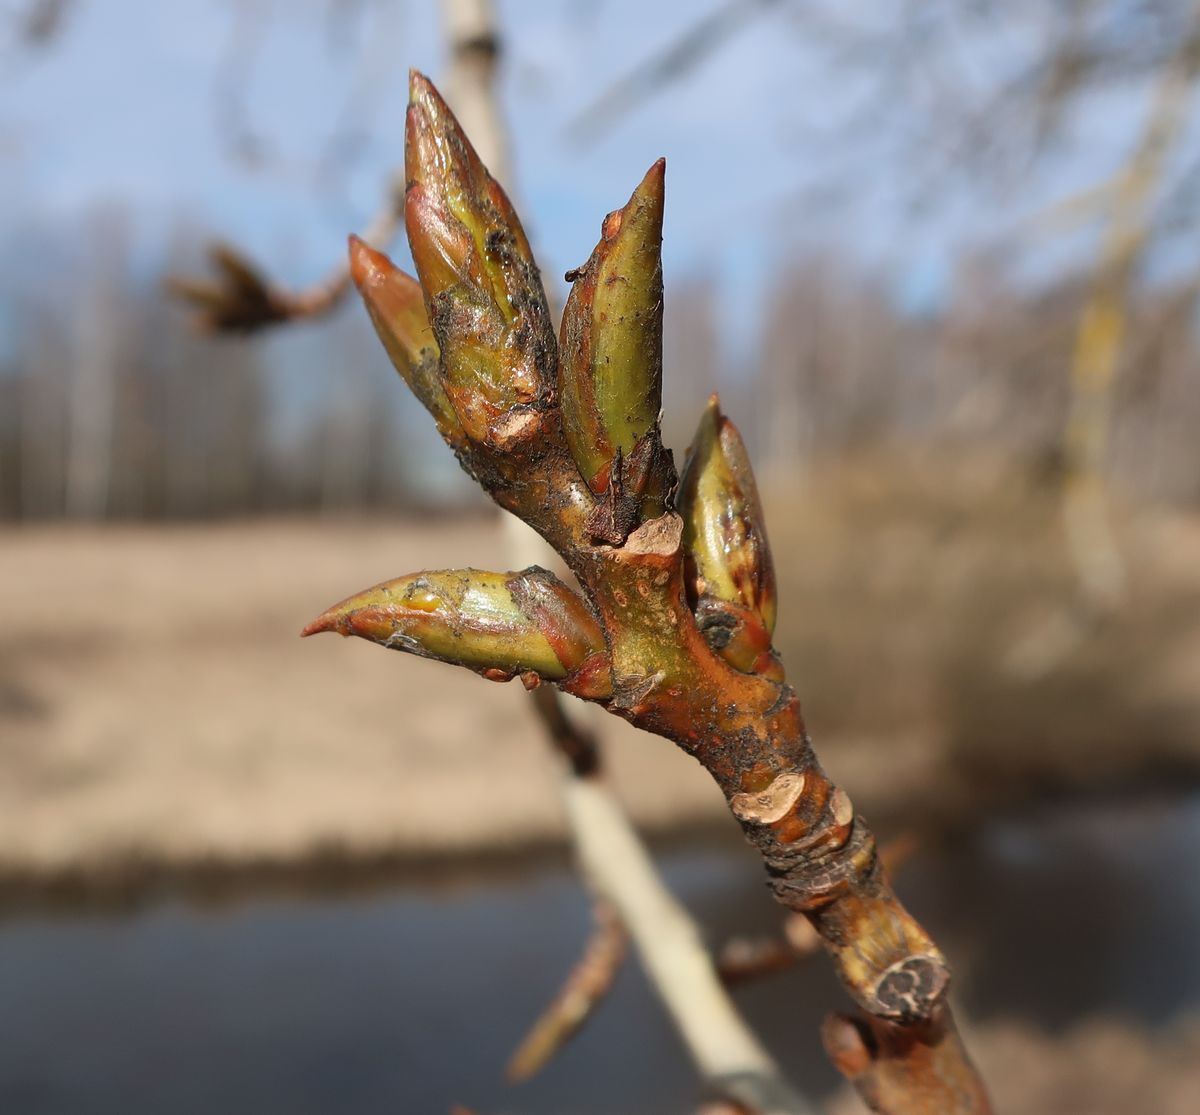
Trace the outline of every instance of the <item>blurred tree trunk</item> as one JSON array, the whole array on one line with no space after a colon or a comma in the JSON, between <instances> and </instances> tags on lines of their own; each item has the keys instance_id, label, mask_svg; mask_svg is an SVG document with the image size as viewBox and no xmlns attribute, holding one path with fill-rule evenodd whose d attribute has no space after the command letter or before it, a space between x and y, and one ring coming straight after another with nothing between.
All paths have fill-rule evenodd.
<instances>
[{"instance_id":1,"label":"blurred tree trunk","mask_svg":"<svg viewBox=\"0 0 1200 1115\"><path fill-rule=\"evenodd\" d=\"M29 313L21 379L18 458L20 473L19 507L21 517L26 520L56 517L62 514L63 504L67 401L66 369L69 362L69 350L63 342L53 313L36 309Z\"/></svg>"},{"instance_id":2,"label":"blurred tree trunk","mask_svg":"<svg viewBox=\"0 0 1200 1115\"><path fill-rule=\"evenodd\" d=\"M124 341L124 307L121 295L126 258L126 231L120 218L112 212L103 212L97 219L95 244L97 249L96 269L82 294L74 325L74 347L70 375L68 433L64 509L69 518L102 519L108 514L111 491L117 372Z\"/></svg>"}]
</instances>

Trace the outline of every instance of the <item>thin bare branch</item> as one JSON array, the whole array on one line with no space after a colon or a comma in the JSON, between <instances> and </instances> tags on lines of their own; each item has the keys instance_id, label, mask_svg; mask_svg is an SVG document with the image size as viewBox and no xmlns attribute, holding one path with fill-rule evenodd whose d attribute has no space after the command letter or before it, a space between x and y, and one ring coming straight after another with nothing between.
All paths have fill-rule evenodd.
<instances>
[{"instance_id":1,"label":"thin bare branch","mask_svg":"<svg viewBox=\"0 0 1200 1115\"><path fill-rule=\"evenodd\" d=\"M634 108L640 107L667 84L682 77L702 64L755 16L776 4L779 0L727 0L727 2L695 22L664 50L639 64L615 83L567 126L567 137L578 142L593 140Z\"/></svg>"},{"instance_id":2,"label":"thin bare branch","mask_svg":"<svg viewBox=\"0 0 1200 1115\"><path fill-rule=\"evenodd\" d=\"M839 1071L849 1080L870 1110L881 1115L941 1115L950 1111L966 1115L990 1115L991 1106L959 1036L948 1006L933 1018L915 1025L900 1026L869 1016L829 1015L821 1030L826 1052Z\"/></svg>"},{"instance_id":3,"label":"thin bare branch","mask_svg":"<svg viewBox=\"0 0 1200 1115\"><path fill-rule=\"evenodd\" d=\"M809 920L801 914L790 912L784 918L781 937L734 937L718 951L716 963L721 979L730 986L789 970L801 961L820 953L822 946L821 937ZM880 847L879 856L887 877L891 879L897 870L916 851L916 839L910 834L901 834Z\"/></svg>"},{"instance_id":4,"label":"thin bare branch","mask_svg":"<svg viewBox=\"0 0 1200 1115\"><path fill-rule=\"evenodd\" d=\"M1103 466L1109 437L1112 390L1123 346L1128 292L1132 274L1144 250L1151 225L1147 206L1161 179L1168 156L1187 121L1200 44L1200 3L1193 3L1185 33L1159 77L1138 145L1112 182L1110 212L1090 296L1080 319L1071 366L1071 406L1064 434L1066 477L1063 498L1064 526L1085 603L1103 614L1118 605L1125 595L1125 567L1112 531Z\"/></svg>"},{"instance_id":5,"label":"thin bare branch","mask_svg":"<svg viewBox=\"0 0 1200 1115\"><path fill-rule=\"evenodd\" d=\"M533 1025L510 1060L506 1073L510 1081L523 1081L537 1074L579 1030L609 993L625 958L627 938L621 919L609 901L599 897L593 904L594 928L586 944L583 955L552 1002Z\"/></svg>"},{"instance_id":6,"label":"thin bare branch","mask_svg":"<svg viewBox=\"0 0 1200 1115\"><path fill-rule=\"evenodd\" d=\"M239 250L228 245L217 243L208 248L214 273L211 277L169 276L166 281L168 291L195 310L194 322L201 332L219 334L249 334L280 324L323 316L336 308L352 288L349 263L341 263L319 282L299 290L290 290L273 282ZM360 238L373 246L386 247L402 228L404 184L401 175L388 184L386 201Z\"/></svg>"}]
</instances>

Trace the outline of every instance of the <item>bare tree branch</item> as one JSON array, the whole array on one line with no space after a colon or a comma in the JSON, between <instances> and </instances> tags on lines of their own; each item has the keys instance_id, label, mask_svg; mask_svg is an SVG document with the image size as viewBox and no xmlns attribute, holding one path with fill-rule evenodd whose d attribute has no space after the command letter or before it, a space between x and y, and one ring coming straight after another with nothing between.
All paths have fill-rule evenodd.
<instances>
[{"instance_id":1,"label":"bare tree branch","mask_svg":"<svg viewBox=\"0 0 1200 1115\"><path fill-rule=\"evenodd\" d=\"M776 4L779 0L728 0L693 24L664 50L636 66L613 85L569 124L567 130L568 137L579 142L593 140L631 110L642 106L666 85L695 69L727 43L730 36L739 30L755 16Z\"/></svg>"},{"instance_id":2,"label":"bare tree branch","mask_svg":"<svg viewBox=\"0 0 1200 1115\"><path fill-rule=\"evenodd\" d=\"M593 904L594 927L580 960L572 970L559 993L530 1029L509 1062L506 1074L511 1081L519 1082L536 1075L579 1030L609 993L625 957L627 939L623 924L613 905L607 899L597 898Z\"/></svg>"},{"instance_id":3,"label":"bare tree branch","mask_svg":"<svg viewBox=\"0 0 1200 1115\"><path fill-rule=\"evenodd\" d=\"M332 311L343 301L351 288L349 263L340 263L323 279L309 287L297 291L289 290L271 282L258 267L232 246L218 243L211 246L209 252L215 275L208 279L185 276L168 276L166 286L169 291L196 311L195 324L202 332L215 333L247 334L292 321L320 317ZM388 185L388 195L383 206L360 238L373 245L385 246L393 240L403 225L403 176L398 176Z\"/></svg>"}]
</instances>

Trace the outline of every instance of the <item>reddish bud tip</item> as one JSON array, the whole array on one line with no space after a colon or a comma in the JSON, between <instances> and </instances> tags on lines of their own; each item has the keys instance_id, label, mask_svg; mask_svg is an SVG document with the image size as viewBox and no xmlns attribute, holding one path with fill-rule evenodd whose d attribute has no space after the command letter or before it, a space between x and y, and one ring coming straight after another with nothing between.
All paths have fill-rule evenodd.
<instances>
[{"instance_id":1,"label":"reddish bud tip","mask_svg":"<svg viewBox=\"0 0 1200 1115\"><path fill-rule=\"evenodd\" d=\"M355 234L351 234L348 239L351 278L356 287L360 289L379 281L380 277L393 267L389 258Z\"/></svg>"}]
</instances>

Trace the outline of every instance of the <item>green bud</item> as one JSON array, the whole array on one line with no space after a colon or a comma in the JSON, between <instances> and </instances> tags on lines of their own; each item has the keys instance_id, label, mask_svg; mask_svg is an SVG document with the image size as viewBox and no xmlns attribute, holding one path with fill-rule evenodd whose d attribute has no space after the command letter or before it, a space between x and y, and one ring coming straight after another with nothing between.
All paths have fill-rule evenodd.
<instances>
[{"instance_id":1,"label":"green bud","mask_svg":"<svg viewBox=\"0 0 1200 1115\"><path fill-rule=\"evenodd\" d=\"M465 437L457 415L441 383L439 371L439 349L428 322L422 291L417 281L394 266L390 259L353 235L350 239L351 275L391 361L407 385L433 416L444 439L452 445L459 445Z\"/></svg>"},{"instance_id":2,"label":"green bud","mask_svg":"<svg viewBox=\"0 0 1200 1115\"><path fill-rule=\"evenodd\" d=\"M384 646L467 667L497 680L531 672L547 680L562 680L585 666L593 656L604 653L604 640L598 624L580 597L547 571L535 567L518 573L495 573L469 569L422 572L384 583L351 597L322 614L302 631L303 636L329 631L361 637Z\"/></svg>"},{"instance_id":3,"label":"green bud","mask_svg":"<svg viewBox=\"0 0 1200 1115\"><path fill-rule=\"evenodd\" d=\"M468 436L477 441L494 440L498 424L515 407L540 402L550 391L555 344L542 284L525 233L503 190L488 173L448 107L426 77L412 73L406 128L406 226L433 331L440 346L444 388Z\"/></svg>"},{"instance_id":4,"label":"green bud","mask_svg":"<svg viewBox=\"0 0 1200 1115\"><path fill-rule=\"evenodd\" d=\"M776 620L776 583L761 504L745 447L735 426L721 414L715 394L710 400L689 451L680 484L680 512L684 521L684 547L689 556L689 570L693 599L702 603L706 597L738 607L760 623L768 643ZM754 648L762 641L751 636L748 643Z\"/></svg>"},{"instance_id":5,"label":"green bud","mask_svg":"<svg viewBox=\"0 0 1200 1115\"><path fill-rule=\"evenodd\" d=\"M640 521L660 515L675 477L661 442L658 426L661 408L663 288L661 260L665 159L653 164L624 208L609 214L602 227L602 236L586 265L567 276L575 280L562 321L559 390L564 431L571 454L594 495L605 497L612 529L593 529L593 533L618 545Z\"/></svg>"},{"instance_id":6,"label":"green bud","mask_svg":"<svg viewBox=\"0 0 1200 1115\"><path fill-rule=\"evenodd\" d=\"M764 625L760 616L739 604L705 595L696 600L694 612L697 625L709 646L730 665L740 672L759 675L781 683L784 679L784 671L772 645L771 634Z\"/></svg>"}]
</instances>

